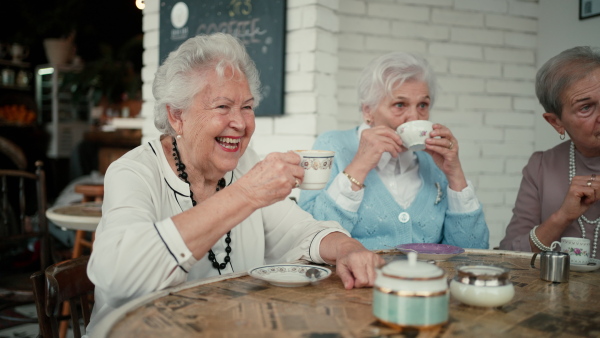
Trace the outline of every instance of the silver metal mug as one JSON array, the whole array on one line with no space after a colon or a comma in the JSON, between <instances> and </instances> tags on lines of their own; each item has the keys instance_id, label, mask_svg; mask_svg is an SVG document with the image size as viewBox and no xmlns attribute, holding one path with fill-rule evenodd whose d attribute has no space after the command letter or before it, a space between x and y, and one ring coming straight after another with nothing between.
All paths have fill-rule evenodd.
<instances>
[{"instance_id":1,"label":"silver metal mug","mask_svg":"<svg viewBox=\"0 0 600 338\"><path fill-rule=\"evenodd\" d=\"M552 282L568 282L570 269L570 257L568 253L552 251L544 251L539 253L540 255L540 279ZM538 253L534 253L531 262L531 267L535 269L535 260Z\"/></svg>"}]
</instances>

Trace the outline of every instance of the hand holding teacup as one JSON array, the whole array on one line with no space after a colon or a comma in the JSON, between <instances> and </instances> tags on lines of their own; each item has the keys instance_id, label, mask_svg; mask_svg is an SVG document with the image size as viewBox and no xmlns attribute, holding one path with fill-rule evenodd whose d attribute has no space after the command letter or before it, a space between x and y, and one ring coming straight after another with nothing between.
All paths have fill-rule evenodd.
<instances>
[{"instance_id":1,"label":"hand holding teacup","mask_svg":"<svg viewBox=\"0 0 600 338\"><path fill-rule=\"evenodd\" d=\"M433 123L427 120L415 120L404 123L397 128L397 132L402 139L403 146L412 150L422 150L431 155L435 163L444 173L448 180L450 188L456 191L462 191L467 185L466 179L460 163L458 152L458 142L449 129L441 124Z\"/></svg>"},{"instance_id":2,"label":"hand holding teacup","mask_svg":"<svg viewBox=\"0 0 600 338\"><path fill-rule=\"evenodd\" d=\"M294 152L301 157L300 165L304 170L304 175L301 181L296 181L295 187L298 188L308 190L317 190L325 188L326 185L330 178L332 163L333 165L334 152L325 150L295 150Z\"/></svg>"},{"instance_id":3,"label":"hand holding teacup","mask_svg":"<svg viewBox=\"0 0 600 338\"><path fill-rule=\"evenodd\" d=\"M232 186L239 188L242 195L246 196L249 204L253 205L256 209L268 206L284 199L290 194L296 183L302 181L304 175L304 171L298 164L298 155L292 152L281 153L279 152L269 153L262 161L255 164L253 168L244 175L239 178Z\"/></svg>"}]
</instances>

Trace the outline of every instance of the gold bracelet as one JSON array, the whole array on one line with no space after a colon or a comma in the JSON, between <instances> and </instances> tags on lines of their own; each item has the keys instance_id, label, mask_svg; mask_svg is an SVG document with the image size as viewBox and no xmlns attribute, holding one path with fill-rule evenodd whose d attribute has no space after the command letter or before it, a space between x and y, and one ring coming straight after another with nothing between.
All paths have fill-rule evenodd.
<instances>
[{"instance_id":1,"label":"gold bracelet","mask_svg":"<svg viewBox=\"0 0 600 338\"><path fill-rule=\"evenodd\" d=\"M362 183L357 180L344 171L342 173L353 183L357 185L360 188L365 188L366 186Z\"/></svg>"}]
</instances>

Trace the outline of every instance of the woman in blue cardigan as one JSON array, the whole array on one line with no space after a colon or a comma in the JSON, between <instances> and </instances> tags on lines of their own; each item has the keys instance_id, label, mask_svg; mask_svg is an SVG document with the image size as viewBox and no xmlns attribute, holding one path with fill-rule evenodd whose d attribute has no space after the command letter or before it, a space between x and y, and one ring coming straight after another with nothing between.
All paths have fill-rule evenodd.
<instances>
[{"instance_id":1,"label":"woman in blue cardigan","mask_svg":"<svg viewBox=\"0 0 600 338\"><path fill-rule=\"evenodd\" d=\"M436 79L426 60L414 54L399 52L394 52L375 58L363 71L359 79L358 88L359 101L364 123L350 130L325 132L316 139L313 149L336 151L330 180L324 190L303 190L300 195L300 206L319 220L336 220L369 249L388 249L404 243L442 243L467 248L488 248L489 233L481 206L474 192L473 186L465 177L458 155L459 145L449 128L435 123L424 151L412 151L404 147L396 129L399 125L412 120L427 120L435 99Z\"/></svg>"}]
</instances>

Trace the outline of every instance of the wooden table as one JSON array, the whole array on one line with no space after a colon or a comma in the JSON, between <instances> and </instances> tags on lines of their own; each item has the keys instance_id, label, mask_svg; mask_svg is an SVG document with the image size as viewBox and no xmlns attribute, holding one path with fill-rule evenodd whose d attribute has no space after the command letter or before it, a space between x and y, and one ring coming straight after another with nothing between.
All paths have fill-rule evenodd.
<instances>
[{"instance_id":1,"label":"wooden table","mask_svg":"<svg viewBox=\"0 0 600 338\"><path fill-rule=\"evenodd\" d=\"M175 288L157 292L129 302L106 317L96 328L95 337L229 337L379 337L383 336L410 337L587 337L600 335L600 269L593 272L571 272L569 283L552 283L541 280L539 270L530 268L531 253L490 250L467 250L466 252L438 265L445 270L449 281L454 276L456 267L463 265L491 264L509 269L515 289L515 296L510 303L498 308L480 308L464 305L450 297L450 321L441 327L429 330L406 329L400 333L380 324L372 314L372 288L345 290L336 274L314 285L294 288L276 287L242 273L187 283ZM385 260L404 259L403 254L395 251L380 251Z\"/></svg>"}]
</instances>

